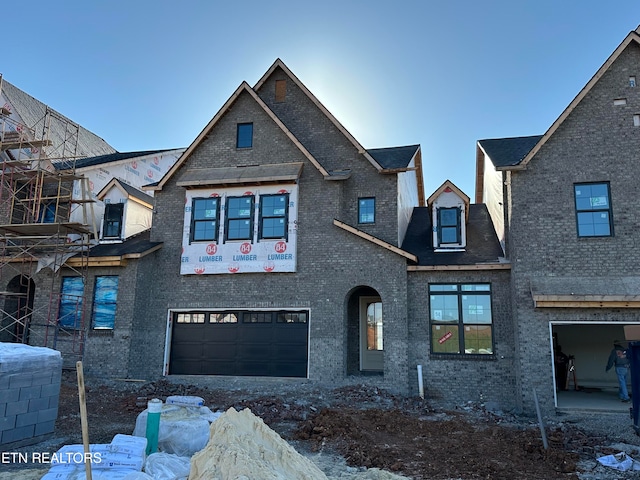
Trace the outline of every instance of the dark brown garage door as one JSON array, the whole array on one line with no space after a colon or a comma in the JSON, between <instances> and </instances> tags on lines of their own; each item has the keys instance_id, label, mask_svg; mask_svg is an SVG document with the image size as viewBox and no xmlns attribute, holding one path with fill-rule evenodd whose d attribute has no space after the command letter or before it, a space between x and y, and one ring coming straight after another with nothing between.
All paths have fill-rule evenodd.
<instances>
[{"instance_id":1,"label":"dark brown garage door","mask_svg":"<svg viewBox=\"0 0 640 480\"><path fill-rule=\"evenodd\" d=\"M308 311L227 311L225 312L175 312L172 317L172 335L169 370L169 374L252 376L291 377L307 378L308 348Z\"/></svg>"}]
</instances>

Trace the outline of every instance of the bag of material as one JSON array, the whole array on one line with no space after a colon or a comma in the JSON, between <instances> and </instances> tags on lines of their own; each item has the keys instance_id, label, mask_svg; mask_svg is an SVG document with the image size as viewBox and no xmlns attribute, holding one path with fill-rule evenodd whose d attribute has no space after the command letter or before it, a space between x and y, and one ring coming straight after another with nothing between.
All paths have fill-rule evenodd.
<instances>
[{"instance_id":1,"label":"bag of material","mask_svg":"<svg viewBox=\"0 0 640 480\"><path fill-rule=\"evenodd\" d=\"M184 406L173 404L163 404L161 412L158 439L158 451L173 454L184 457L190 457L205 447L208 441L210 423L216 420L221 414L212 412L207 406ZM148 413L146 409L138 415L133 435L140 437L146 437L146 423Z\"/></svg>"}]
</instances>

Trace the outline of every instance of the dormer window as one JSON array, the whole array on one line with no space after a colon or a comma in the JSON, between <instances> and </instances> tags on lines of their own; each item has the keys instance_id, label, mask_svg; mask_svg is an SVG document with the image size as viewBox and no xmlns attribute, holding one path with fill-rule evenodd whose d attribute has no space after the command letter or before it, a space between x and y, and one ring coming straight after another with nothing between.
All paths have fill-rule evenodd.
<instances>
[{"instance_id":1,"label":"dormer window","mask_svg":"<svg viewBox=\"0 0 640 480\"><path fill-rule=\"evenodd\" d=\"M104 213L100 222L101 226L100 241L106 243L119 243L150 228L152 218L153 198L131 186L114 178L97 194L97 199L104 203Z\"/></svg>"},{"instance_id":2,"label":"dormer window","mask_svg":"<svg viewBox=\"0 0 640 480\"><path fill-rule=\"evenodd\" d=\"M450 244L461 245L461 209L457 207L452 208L442 208L438 209L438 223L437 227L439 244L441 245Z\"/></svg>"},{"instance_id":3,"label":"dormer window","mask_svg":"<svg viewBox=\"0 0 640 480\"><path fill-rule=\"evenodd\" d=\"M443 252L464 251L467 245L466 226L469 209L470 198L448 180L430 196L427 202L431 214L433 247L436 252Z\"/></svg>"},{"instance_id":4,"label":"dormer window","mask_svg":"<svg viewBox=\"0 0 640 480\"><path fill-rule=\"evenodd\" d=\"M104 239L120 239L122 234L122 224L124 208L124 203L114 203L116 204L107 203L105 206L103 236Z\"/></svg>"}]
</instances>

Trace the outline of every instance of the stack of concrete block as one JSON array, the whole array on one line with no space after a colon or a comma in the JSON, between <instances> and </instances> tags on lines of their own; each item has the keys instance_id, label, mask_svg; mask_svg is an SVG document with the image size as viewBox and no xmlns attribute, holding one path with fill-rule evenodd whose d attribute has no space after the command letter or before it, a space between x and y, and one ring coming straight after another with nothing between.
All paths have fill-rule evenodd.
<instances>
[{"instance_id":1,"label":"stack of concrete block","mask_svg":"<svg viewBox=\"0 0 640 480\"><path fill-rule=\"evenodd\" d=\"M7 445L27 445L36 443L54 431L58 410L62 368L62 360L60 352L48 348L9 343L0 343L0 449L5 449Z\"/></svg>"}]
</instances>

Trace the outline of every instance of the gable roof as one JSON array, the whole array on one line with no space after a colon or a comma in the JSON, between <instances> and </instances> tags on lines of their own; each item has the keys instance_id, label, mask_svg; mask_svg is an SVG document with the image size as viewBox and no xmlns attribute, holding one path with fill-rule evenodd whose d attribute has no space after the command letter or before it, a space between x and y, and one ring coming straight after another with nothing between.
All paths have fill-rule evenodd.
<instances>
[{"instance_id":1,"label":"gable roof","mask_svg":"<svg viewBox=\"0 0 640 480\"><path fill-rule=\"evenodd\" d=\"M116 178L114 178L110 181L98 192L97 197L101 201L107 193L113 188L119 189L122 193L126 194L128 198L132 198L136 200L140 203L144 204L150 208L152 208L154 204L154 198L151 196L124 182L123 182Z\"/></svg>"},{"instance_id":2,"label":"gable roof","mask_svg":"<svg viewBox=\"0 0 640 480\"><path fill-rule=\"evenodd\" d=\"M576 107L584 98L618 58L625 49L633 42L640 45L640 25L635 31L631 31L626 37L578 94L540 139L519 164L509 169L515 170L527 168L526 166L541 148L563 123Z\"/></svg>"},{"instance_id":3,"label":"gable roof","mask_svg":"<svg viewBox=\"0 0 640 480\"><path fill-rule=\"evenodd\" d=\"M273 112L258 96L245 81L244 81L210 121L167 173L158 183L142 187L151 190L161 190L164 185L186 161L197 147L203 142L206 137L224 115L231 107L242 93L248 93L260 107L279 127L285 134L297 147L303 154L318 170L323 176L328 177L330 174L324 168L296 138L282 122Z\"/></svg>"},{"instance_id":4,"label":"gable roof","mask_svg":"<svg viewBox=\"0 0 640 480\"><path fill-rule=\"evenodd\" d=\"M540 140L544 136L540 135L533 136L517 137L479 140L477 143L479 147L491 160L497 170L504 170L520 164L531 150Z\"/></svg>"},{"instance_id":5,"label":"gable roof","mask_svg":"<svg viewBox=\"0 0 640 480\"><path fill-rule=\"evenodd\" d=\"M427 205L430 209L435 200L443 193L450 191L453 191L456 195L462 199L465 204L465 221L468 221L469 216L469 212L470 198L461 190L454 184L450 180L446 180L427 200Z\"/></svg>"},{"instance_id":6,"label":"gable roof","mask_svg":"<svg viewBox=\"0 0 640 480\"><path fill-rule=\"evenodd\" d=\"M254 86L255 91L259 90L260 88L273 73L278 68L282 69L294 82L300 89L322 112L335 126L370 163L380 172L383 168L371 155L346 129L329 111L307 88L278 57L272 65L258 82Z\"/></svg>"},{"instance_id":7,"label":"gable roof","mask_svg":"<svg viewBox=\"0 0 640 480\"><path fill-rule=\"evenodd\" d=\"M508 268L509 264L500 259L504 255L486 206L482 204L470 204L469 209L469 217L467 225L467 244L464 251L448 252L435 252L433 246L432 224L430 211L428 207L415 207L402 245L402 249L417 256L418 261L414 268L408 268L412 270L445 269L459 270L481 268L490 268L495 265L499 268Z\"/></svg>"}]
</instances>

